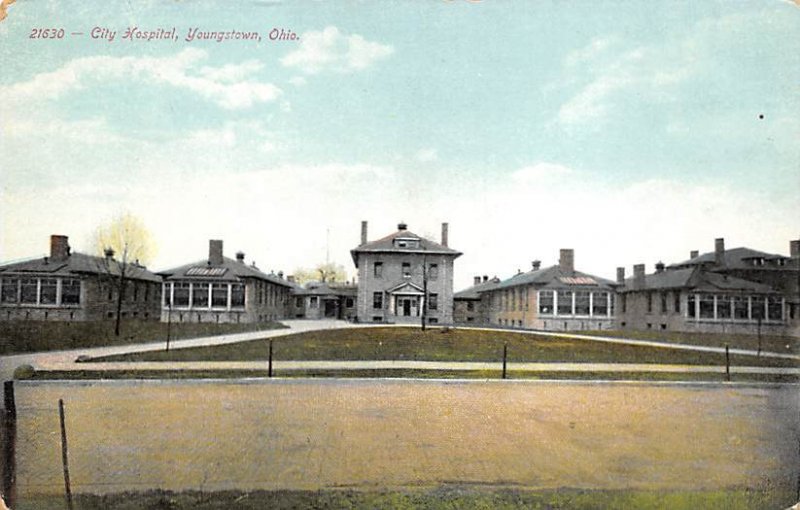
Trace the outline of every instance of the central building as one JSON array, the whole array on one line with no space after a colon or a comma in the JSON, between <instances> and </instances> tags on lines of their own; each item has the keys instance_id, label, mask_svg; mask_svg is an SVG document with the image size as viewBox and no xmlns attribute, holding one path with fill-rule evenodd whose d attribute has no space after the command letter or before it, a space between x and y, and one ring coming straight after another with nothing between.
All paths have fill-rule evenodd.
<instances>
[{"instance_id":1,"label":"central building","mask_svg":"<svg viewBox=\"0 0 800 510\"><path fill-rule=\"evenodd\" d=\"M351 252L358 274L357 318L359 322L402 323L420 323L424 320L430 324L451 324L453 320L453 262L461 253L448 247L448 223L443 223L440 243L423 238L409 231L406 224L400 222L396 232L375 241L367 242L367 221L362 221L361 244Z\"/></svg>"}]
</instances>

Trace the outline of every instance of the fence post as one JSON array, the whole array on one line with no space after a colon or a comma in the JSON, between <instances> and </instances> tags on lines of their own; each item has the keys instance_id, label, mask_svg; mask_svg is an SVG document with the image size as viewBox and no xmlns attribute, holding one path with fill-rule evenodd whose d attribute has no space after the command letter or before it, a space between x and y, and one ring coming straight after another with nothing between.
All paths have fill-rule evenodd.
<instances>
[{"instance_id":1,"label":"fence post","mask_svg":"<svg viewBox=\"0 0 800 510\"><path fill-rule=\"evenodd\" d=\"M3 439L3 451L4 455L3 462L2 494L6 505L11 508L16 508L16 459L15 455L16 439L16 425L17 419L13 381L4 381L4 402Z\"/></svg>"},{"instance_id":2,"label":"fence post","mask_svg":"<svg viewBox=\"0 0 800 510\"><path fill-rule=\"evenodd\" d=\"M268 377L271 378L273 377L273 342L271 339L269 342L269 356L268 373Z\"/></svg>"},{"instance_id":3,"label":"fence post","mask_svg":"<svg viewBox=\"0 0 800 510\"><path fill-rule=\"evenodd\" d=\"M726 379L729 383L730 381L730 363L729 346L727 343L725 347L726 369Z\"/></svg>"},{"instance_id":4,"label":"fence post","mask_svg":"<svg viewBox=\"0 0 800 510\"><path fill-rule=\"evenodd\" d=\"M502 375L502 379L506 379L507 377L507 344L504 344L503 353L503 358Z\"/></svg>"},{"instance_id":5,"label":"fence post","mask_svg":"<svg viewBox=\"0 0 800 510\"><path fill-rule=\"evenodd\" d=\"M67 436L66 434L65 419L64 404L62 399L59 399L58 405L59 405L60 428L61 434L62 458L63 470L65 486L65 495L68 509L73 510L73 506L69 473Z\"/></svg>"}]
</instances>

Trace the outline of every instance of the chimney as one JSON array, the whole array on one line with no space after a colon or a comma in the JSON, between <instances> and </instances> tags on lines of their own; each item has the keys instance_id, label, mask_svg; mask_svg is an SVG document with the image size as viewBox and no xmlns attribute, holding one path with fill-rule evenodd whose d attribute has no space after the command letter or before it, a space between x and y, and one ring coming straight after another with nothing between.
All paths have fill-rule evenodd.
<instances>
[{"instance_id":1,"label":"chimney","mask_svg":"<svg viewBox=\"0 0 800 510\"><path fill-rule=\"evenodd\" d=\"M293 283L295 282L295 276L293 275L288 275L287 277L287 281Z\"/></svg>"},{"instance_id":2,"label":"chimney","mask_svg":"<svg viewBox=\"0 0 800 510\"><path fill-rule=\"evenodd\" d=\"M541 265L541 261L539 260L535 260L533 261L532 262L532 269L533 271L537 271L539 270Z\"/></svg>"},{"instance_id":3,"label":"chimney","mask_svg":"<svg viewBox=\"0 0 800 510\"><path fill-rule=\"evenodd\" d=\"M479 276L475 276L474 279L474 285L479 285L481 282L481 277Z\"/></svg>"},{"instance_id":4,"label":"chimney","mask_svg":"<svg viewBox=\"0 0 800 510\"><path fill-rule=\"evenodd\" d=\"M724 265L724 252L725 254L724 238L716 238L715 241L715 263L718 265Z\"/></svg>"},{"instance_id":5,"label":"chimney","mask_svg":"<svg viewBox=\"0 0 800 510\"><path fill-rule=\"evenodd\" d=\"M367 243L367 239L368 225L367 221L362 221L361 224L361 245L363 245Z\"/></svg>"},{"instance_id":6,"label":"chimney","mask_svg":"<svg viewBox=\"0 0 800 510\"><path fill-rule=\"evenodd\" d=\"M655 266L656 273L660 273L664 271L665 269L665 264L661 261L660 261L656 263Z\"/></svg>"},{"instance_id":7,"label":"chimney","mask_svg":"<svg viewBox=\"0 0 800 510\"><path fill-rule=\"evenodd\" d=\"M569 273L574 273L574 249L561 249L560 252L559 265L562 272Z\"/></svg>"},{"instance_id":8,"label":"chimney","mask_svg":"<svg viewBox=\"0 0 800 510\"><path fill-rule=\"evenodd\" d=\"M791 241L790 242L790 257L795 258L796 258L800 257L800 240L793 240Z\"/></svg>"},{"instance_id":9,"label":"chimney","mask_svg":"<svg viewBox=\"0 0 800 510\"><path fill-rule=\"evenodd\" d=\"M489 276L485 275L483 277L483 282L487 282L488 281L488 277Z\"/></svg>"},{"instance_id":10,"label":"chimney","mask_svg":"<svg viewBox=\"0 0 800 510\"><path fill-rule=\"evenodd\" d=\"M278 276L280 279L284 279L284 275L283 271L279 270L278 272Z\"/></svg>"},{"instance_id":11,"label":"chimney","mask_svg":"<svg viewBox=\"0 0 800 510\"><path fill-rule=\"evenodd\" d=\"M104 249L104 255L106 259L111 260L114 258L115 252L112 247L108 247Z\"/></svg>"},{"instance_id":12,"label":"chimney","mask_svg":"<svg viewBox=\"0 0 800 510\"><path fill-rule=\"evenodd\" d=\"M223 265L223 240L209 240L209 265Z\"/></svg>"},{"instance_id":13,"label":"chimney","mask_svg":"<svg viewBox=\"0 0 800 510\"><path fill-rule=\"evenodd\" d=\"M399 231L403 231L407 230L407 224L403 222L400 222L397 227Z\"/></svg>"},{"instance_id":14,"label":"chimney","mask_svg":"<svg viewBox=\"0 0 800 510\"><path fill-rule=\"evenodd\" d=\"M69 257L70 253L70 249L68 241L68 236L60 235L51 235L50 240L50 258L53 260L63 260Z\"/></svg>"},{"instance_id":15,"label":"chimney","mask_svg":"<svg viewBox=\"0 0 800 510\"><path fill-rule=\"evenodd\" d=\"M236 260L241 263L244 264L245 255L244 252L240 251L239 250L236 254Z\"/></svg>"},{"instance_id":16,"label":"chimney","mask_svg":"<svg viewBox=\"0 0 800 510\"><path fill-rule=\"evenodd\" d=\"M639 290L643 289L645 286L645 264L638 264L633 266L634 280L633 285L634 289Z\"/></svg>"},{"instance_id":17,"label":"chimney","mask_svg":"<svg viewBox=\"0 0 800 510\"><path fill-rule=\"evenodd\" d=\"M449 225L447 222L443 222L441 226L441 242L442 246L447 247L448 247L448 235Z\"/></svg>"},{"instance_id":18,"label":"chimney","mask_svg":"<svg viewBox=\"0 0 800 510\"><path fill-rule=\"evenodd\" d=\"M699 251L697 250L694 250L690 251L690 259L693 259L698 257L699 255Z\"/></svg>"},{"instance_id":19,"label":"chimney","mask_svg":"<svg viewBox=\"0 0 800 510\"><path fill-rule=\"evenodd\" d=\"M617 283L622 284L624 284L625 280L625 268L623 267L618 267L617 270L616 275L616 279Z\"/></svg>"}]
</instances>

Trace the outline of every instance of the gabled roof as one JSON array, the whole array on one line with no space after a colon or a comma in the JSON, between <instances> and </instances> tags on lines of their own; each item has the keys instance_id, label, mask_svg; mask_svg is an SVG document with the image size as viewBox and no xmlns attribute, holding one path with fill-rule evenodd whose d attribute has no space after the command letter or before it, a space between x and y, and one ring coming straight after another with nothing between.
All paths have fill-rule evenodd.
<instances>
[{"instance_id":1,"label":"gabled roof","mask_svg":"<svg viewBox=\"0 0 800 510\"><path fill-rule=\"evenodd\" d=\"M490 290L496 287L500 282L499 278L495 277L490 280L481 283L467 288L454 294L454 300L462 299L467 300L476 300L480 299L480 293Z\"/></svg>"},{"instance_id":2,"label":"gabled roof","mask_svg":"<svg viewBox=\"0 0 800 510\"><path fill-rule=\"evenodd\" d=\"M727 269L747 269L755 267L763 268L763 266L753 266L752 259L779 260L784 259L788 260L789 257L777 254L772 254L744 247L739 248L727 249L723 252L723 266ZM701 265L716 265L716 256L715 252L708 252L693 258L669 266L669 268L683 268Z\"/></svg>"},{"instance_id":3,"label":"gabled roof","mask_svg":"<svg viewBox=\"0 0 800 510\"><path fill-rule=\"evenodd\" d=\"M742 292L765 293L776 293L775 289L768 285L718 273L708 270L701 266L679 269L669 269L645 276L643 288L636 289L634 277L626 279L624 287L620 288L620 292L629 292L639 290L659 290L682 289L692 290L700 292Z\"/></svg>"},{"instance_id":4,"label":"gabled roof","mask_svg":"<svg viewBox=\"0 0 800 510\"><path fill-rule=\"evenodd\" d=\"M64 277L86 275L108 275L119 276L123 267L120 261L80 253L72 253L65 258L57 260L48 257L42 257L0 266L0 274L13 274L21 276L27 274L32 276L46 274ZM161 279L158 275L135 263L127 263L125 267L126 278L160 283Z\"/></svg>"},{"instance_id":5,"label":"gabled roof","mask_svg":"<svg viewBox=\"0 0 800 510\"><path fill-rule=\"evenodd\" d=\"M224 257L222 264L211 265L207 259L188 264L171 269L159 271L158 274L170 281L186 279L214 282L226 282L239 281L245 278L254 278L291 288L293 287L291 283L275 275L267 275L256 268L239 261Z\"/></svg>"},{"instance_id":6,"label":"gabled roof","mask_svg":"<svg viewBox=\"0 0 800 510\"><path fill-rule=\"evenodd\" d=\"M616 284L613 281L578 271L564 271L559 264L550 267L517 274L510 278L499 283L496 288L501 289L515 287L521 285L534 285L545 288L557 288L584 287L588 286L602 288L612 290Z\"/></svg>"},{"instance_id":7,"label":"gabled roof","mask_svg":"<svg viewBox=\"0 0 800 510\"><path fill-rule=\"evenodd\" d=\"M358 268L358 254L363 253L397 253L450 255L455 258L463 254L458 251L417 235L405 229L400 229L394 233L375 241L368 242L351 250L351 254L355 264ZM400 247L396 245L395 239L406 239L418 242L418 247Z\"/></svg>"},{"instance_id":8,"label":"gabled roof","mask_svg":"<svg viewBox=\"0 0 800 510\"><path fill-rule=\"evenodd\" d=\"M412 291L415 293L422 293L424 292L423 288L415 284L408 280L404 280L399 282L392 285L386 289L386 292L395 293L407 287L408 291Z\"/></svg>"},{"instance_id":9,"label":"gabled roof","mask_svg":"<svg viewBox=\"0 0 800 510\"><path fill-rule=\"evenodd\" d=\"M357 289L356 285L321 282L309 282L302 290L302 292L295 292L298 294L325 296L357 296Z\"/></svg>"}]
</instances>

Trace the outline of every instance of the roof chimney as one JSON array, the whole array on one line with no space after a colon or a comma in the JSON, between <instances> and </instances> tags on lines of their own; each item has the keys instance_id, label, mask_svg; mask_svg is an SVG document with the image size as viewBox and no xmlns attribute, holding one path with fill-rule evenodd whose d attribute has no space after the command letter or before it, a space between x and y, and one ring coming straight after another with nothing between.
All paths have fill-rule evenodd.
<instances>
[{"instance_id":1,"label":"roof chimney","mask_svg":"<svg viewBox=\"0 0 800 510\"><path fill-rule=\"evenodd\" d=\"M569 273L574 273L574 249L561 249L560 252L559 265L562 272Z\"/></svg>"},{"instance_id":2,"label":"roof chimney","mask_svg":"<svg viewBox=\"0 0 800 510\"><path fill-rule=\"evenodd\" d=\"M209 265L223 265L223 240L209 240Z\"/></svg>"},{"instance_id":3,"label":"roof chimney","mask_svg":"<svg viewBox=\"0 0 800 510\"><path fill-rule=\"evenodd\" d=\"M481 276L475 276L474 279L474 285L479 285L481 282Z\"/></svg>"},{"instance_id":4,"label":"roof chimney","mask_svg":"<svg viewBox=\"0 0 800 510\"><path fill-rule=\"evenodd\" d=\"M293 283L295 282L295 276L293 275L288 275L287 277L287 281Z\"/></svg>"},{"instance_id":5,"label":"roof chimney","mask_svg":"<svg viewBox=\"0 0 800 510\"><path fill-rule=\"evenodd\" d=\"M397 227L399 231L403 231L407 230L407 224L403 222L400 222Z\"/></svg>"},{"instance_id":6,"label":"roof chimney","mask_svg":"<svg viewBox=\"0 0 800 510\"><path fill-rule=\"evenodd\" d=\"M241 263L244 263L245 256L244 252L240 251L239 250L236 254L236 260Z\"/></svg>"},{"instance_id":7,"label":"roof chimney","mask_svg":"<svg viewBox=\"0 0 800 510\"><path fill-rule=\"evenodd\" d=\"M634 279L633 284L633 288L636 290L642 290L645 286L645 264L638 264L633 266Z\"/></svg>"},{"instance_id":8,"label":"roof chimney","mask_svg":"<svg viewBox=\"0 0 800 510\"><path fill-rule=\"evenodd\" d=\"M114 248L108 247L104 249L104 255L106 259L111 260L112 260L115 254Z\"/></svg>"},{"instance_id":9,"label":"roof chimney","mask_svg":"<svg viewBox=\"0 0 800 510\"><path fill-rule=\"evenodd\" d=\"M488 277L489 276L485 275L483 277L483 282L487 282L488 281Z\"/></svg>"},{"instance_id":10,"label":"roof chimney","mask_svg":"<svg viewBox=\"0 0 800 510\"><path fill-rule=\"evenodd\" d=\"M442 246L447 247L448 247L448 234L449 226L447 222L443 222L441 226L441 242Z\"/></svg>"},{"instance_id":11,"label":"roof chimney","mask_svg":"<svg viewBox=\"0 0 800 510\"><path fill-rule=\"evenodd\" d=\"M790 257L795 258L800 257L800 240L794 240L790 241Z\"/></svg>"},{"instance_id":12,"label":"roof chimney","mask_svg":"<svg viewBox=\"0 0 800 510\"><path fill-rule=\"evenodd\" d=\"M616 279L617 283L622 284L624 284L625 280L625 268L623 267L618 267L616 271Z\"/></svg>"},{"instance_id":13,"label":"roof chimney","mask_svg":"<svg viewBox=\"0 0 800 510\"><path fill-rule=\"evenodd\" d=\"M690 251L690 259L693 259L698 257L699 255L699 251L697 250L694 250Z\"/></svg>"},{"instance_id":14,"label":"roof chimney","mask_svg":"<svg viewBox=\"0 0 800 510\"><path fill-rule=\"evenodd\" d=\"M539 270L541 265L541 261L539 260L535 260L533 261L532 262L532 269L533 271L537 271Z\"/></svg>"},{"instance_id":15,"label":"roof chimney","mask_svg":"<svg viewBox=\"0 0 800 510\"><path fill-rule=\"evenodd\" d=\"M656 273L660 273L664 271L665 269L665 264L662 262L664 261L660 261L656 263L655 266Z\"/></svg>"},{"instance_id":16,"label":"roof chimney","mask_svg":"<svg viewBox=\"0 0 800 510\"><path fill-rule=\"evenodd\" d=\"M363 245L367 243L367 239L368 225L367 221L362 221L361 224L361 245Z\"/></svg>"},{"instance_id":17,"label":"roof chimney","mask_svg":"<svg viewBox=\"0 0 800 510\"><path fill-rule=\"evenodd\" d=\"M63 260L69 257L70 253L70 249L68 241L68 236L60 235L51 235L50 240L50 258L55 261L59 260Z\"/></svg>"},{"instance_id":18,"label":"roof chimney","mask_svg":"<svg viewBox=\"0 0 800 510\"><path fill-rule=\"evenodd\" d=\"M715 241L715 263L718 265L724 265L724 255L725 251L724 238L716 238Z\"/></svg>"},{"instance_id":19,"label":"roof chimney","mask_svg":"<svg viewBox=\"0 0 800 510\"><path fill-rule=\"evenodd\" d=\"M284 279L284 272L281 270L279 270L277 274L280 279Z\"/></svg>"}]
</instances>

